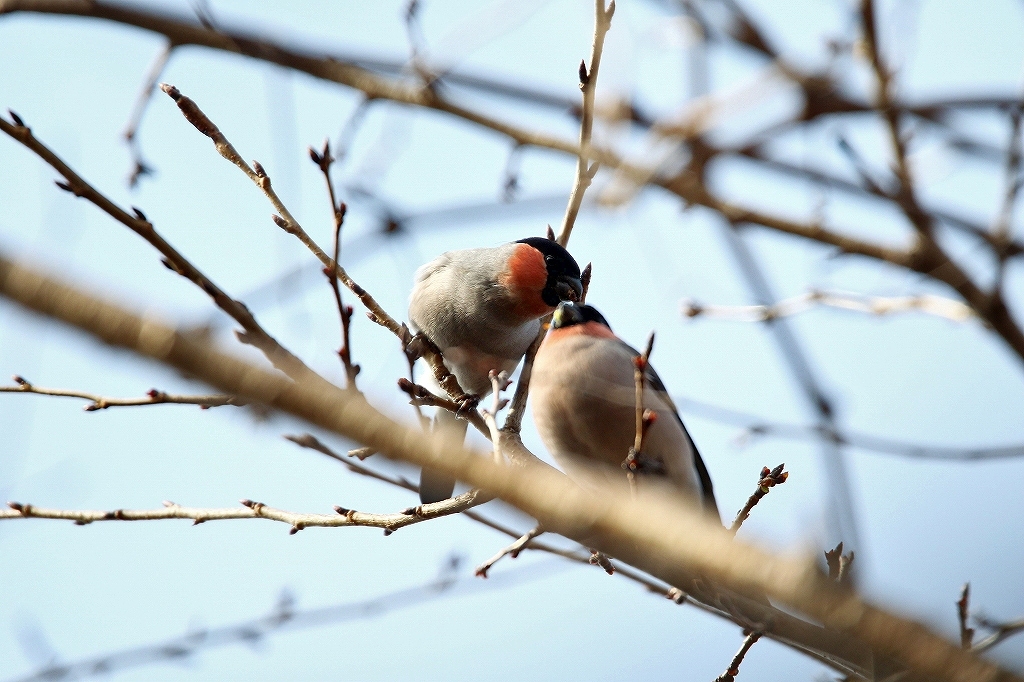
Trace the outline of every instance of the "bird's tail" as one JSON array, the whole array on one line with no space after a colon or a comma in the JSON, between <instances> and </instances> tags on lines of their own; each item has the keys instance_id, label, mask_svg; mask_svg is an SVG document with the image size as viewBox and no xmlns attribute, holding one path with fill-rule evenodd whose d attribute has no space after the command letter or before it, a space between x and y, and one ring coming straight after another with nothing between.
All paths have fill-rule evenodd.
<instances>
[{"instance_id":1,"label":"bird's tail","mask_svg":"<svg viewBox=\"0 0 1024 682\"><path fill-rule=\"evenodd\" d=\"M456 481L449 475L435 469L424 467L421 472L419 490L421 502L425 504L437 502L450 498L453 494ZM447 410L439 410L435 416L433 427L435 432L442 430L453 431L458 428L463 440L468 426L468 421L460 419Z\"/></svg>"}]
</instances>

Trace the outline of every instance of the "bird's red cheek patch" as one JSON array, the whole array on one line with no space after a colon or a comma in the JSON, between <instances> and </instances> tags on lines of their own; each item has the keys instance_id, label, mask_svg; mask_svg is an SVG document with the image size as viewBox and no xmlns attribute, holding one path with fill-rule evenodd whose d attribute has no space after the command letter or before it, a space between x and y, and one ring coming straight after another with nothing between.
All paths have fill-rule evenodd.
<instances>
[{"instance_id":1,"label":"bird's red cheek patch","mask_svg":"<svg viewBox=\"0 0 1024 682\"><path fill-rule=\"evenodd\" d=\"M551 307L544 302L541 296L547 282L548 274L543 255L539 250L527 244L519 244L515 249L504 272L500 275L500 283L509 290L518 301L523 313L527 316L539 316L549 311Z\"/></svg>"}]
</instances>

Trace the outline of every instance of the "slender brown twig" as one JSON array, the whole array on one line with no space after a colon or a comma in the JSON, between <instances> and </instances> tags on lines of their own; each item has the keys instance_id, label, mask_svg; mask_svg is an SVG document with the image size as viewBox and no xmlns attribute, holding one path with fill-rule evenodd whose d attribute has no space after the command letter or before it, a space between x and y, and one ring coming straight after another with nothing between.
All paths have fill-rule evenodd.
<instances>
[{"instance_id":1,"label":"slender brown twig","mask_svg":"<svg viewBox=\"0 0 1024 682\"><path fill-rule=\"evenodd\" d=\"M492 433L486 420L477 409L469 408L465 405L435 394L422 385L414 383L401 377L398 381L398 388L410 396L410 404L416 407L424 406L429 407L435 407L446 410L468 421L487 438L492 439Z\"/></svg>"},{"instance_id":2,"label":"slender brown twig","mask_svg":"<svg viewBox=\"0 0 1024 682\"><path fill-rule=\"evenodd\" d=\"M90 202L147 241L164 256L162 261L164 265L202 289L217 306L242 326L243 331L235 333L241 342L256 346L277 367L293 378L302 378L313 374L310 369L262 328L245 305L229 296L162 237L139 208L133 208L132 215L121 208L83 179L51 150L34 136L30 128L11 111L13 124L0 117L0 130L32 151L64 177L66 181L57 181L58 187Z\"/></svg>"},{"instance_id":3,"label":"slender brown twig","mask_svg":"<svg viewBox=\"0 0 1024 682\"><path fill-rule=\"evenodd\" d=\"M580 88L582 92L581 120L576 177L557 240L563 247L567 245L586 191L600 167L599 161L589 162L589 152L593 129L594 109L597 79L602 56L605 37L611 25L611 21L615 11L615 1L613 0L605 7L605 0L595 0L595 24L589 72L585 61L581 61L579 69Z\"/></svg>"},{"instance_id":4,"label":"slender brown twig","mask_svg":"<svg viewBox=\"0 0 1024 682\"><path fill-rule=\"evenodd\" d=\"M173 99L187 120L202 133L212 139L219 154L244 172L265 194L278 213L271 216L278 227L298 238L325 268L333 268L337 279L356 295L367 310L368 319L384 327L397 336L405 348L412 350L426 360L439 384L454 400L465 402L470 399L445 365L439 349L423 337L414 337L404 323L399 323L380 306L371 294L353 280L337 261L331 258L306 232L279 198L264 168L256 161L251 168L241 157L217 126L205 115L194 101L184 95L175 87L164 83L159 87Z\"/></svg>"},{"instance_id":5,"label":"slender brown twig","mask_svg":"<svg viewBox=\"0 0 1024 682\"><path fill-rule=\"evenodd\" d=\"M344 306L338 282L337 265L340 261L341 234L347 209L346 204L337 200L333 182L330 175L330 169L335 160L331 152L329 141L325 140L323 148L319 153L311 147L307 150L311 159L320 169L325 179L334 222L334 232L332 265L326 266L323 270L331 287L340 319L342 342L338 352L346 373L347 388L357 390L355 379L360 370L359 365L353 363L351 357L350 331L351 319L354 312L352 306Z\"/></svg>"},{"instance_id":6,"label":"slender brown twig","mask_svg":"<svg viewBox=\"0 0 1024 682\"><path fill-rule=\"evenodd\" d=\"M514 559L525 549L529 547L531 543L535 538L544 533L543 528L538 525L520 537L511 544L501 550L496 554L475 569L475 573L478 577L487 578L488 572L493 566L496 563L505 556L509 556Z\"/></svg>"},{"instance_id":7,"label":"slender brown twig","mask_svg":"<svg viewBox=\"0 0 1024 682\"><path fill-rule=\"evenodd\" d=\"M731 534L735 534L749 515L754 506L765 496L769 493L772 487L783 484L787 479L789 474L783 470L785 465L783 463L770 470L763 466L755 492L750 496L744 506L738 513L730 529Z\"/></svg>"},{"instance_id":8,"label":"slender brown twig","mask_svg":"<svg viewBox=\"0 0 1024 682\"><path fill-rule=\"evenodd\" d=\"M968 625L969 617L970 583L966 582L962 588L960 597L955 603L957 608L961 645L963 649L971 649L975 630Z\"/></svg>"},{"instance_id":9,"label":"slender brown twig","mask_svg":"<svg viewBox=\"0 0 1024 682\"><path fill-rule=\"evenodd\" d=\"M643 353L633 358L635 395L635 431L634 442L621 465L626 472L631 491L636 494L636 472L642 468L641 458L646 435L649 428L657 419L657 414L650 410L645 410L643 401L650 355L653 350L655 335L652 331L649 336Z\"/></svg>"},{"instance_id":10,"label":"slender brown twig","mask_svg":"<svg viewBox=\"0 0 1024 682\"><path fill-rule=\"evenodd\" d=\"M78 398L89 402L82 408L88 412L102 410L114 407L142 406L162 404L176 404L197 405L204 409L226 405L243 406L248 403L231 395L174 395L155 389L148 391L145 397L135 398L111 398L72 389L56 389L36 386L22 377L16 375L11 379L15 382L15 386L0 386L0 393L23 393L52 396Z\"/></svg>"},{"instance_id":11,"label":"slender brown twig","mask_svg":"<svg viewBox=\"0 0 1024 682\"><path fill-rule=\"evenodd\" d=\"M376 514L335 507L335 514L299 513L272 508L262 503L246 499L240 500L242 508L203 508L185 507L165 500L163 509L141 510L118 509L107 511L50 509L16 502L8 502L9 510L0 510L0 520L37 518L71 520L78 526L100 521L141 521L175 519L193 519L193 526L209 521L260 518L290 524L292 534L309 527L372 527L383 528L386 535L406 526L462 512L481 503L479 491L473 490L442 502L421 505L391 514Z\"/></svg>"},{"instance_id":12,"label":"slender brown twig","mask_svg":"<svg viewBox=\"0 0 1024 682\"><path fill-rule=\"evenodd\" d=\"M153 172L151 167L144 162L137 134L146 110L151 100L157 84L169 61L175 47L173 41L169 41L155 58L144 80L137 97L125 128L122 134L132 154L133 168L129 174L128 181L129 186L134 188L142 177Z\"/></svg>"},{"instance_id":13,"label":"slender brown twig","mask_svg":"<svg viewBox=\"0 0 1024 682\"><path fill-rule=\"evenodd\" d=\"M745 656L751 647L762 637L762 633L758 632L753 632L747 635L741 647L730 663L728 669L721 675L716 678L714 682L734 682L736 676L739 675L739 667L743 661Z\"/></svg>"}]
</instances>

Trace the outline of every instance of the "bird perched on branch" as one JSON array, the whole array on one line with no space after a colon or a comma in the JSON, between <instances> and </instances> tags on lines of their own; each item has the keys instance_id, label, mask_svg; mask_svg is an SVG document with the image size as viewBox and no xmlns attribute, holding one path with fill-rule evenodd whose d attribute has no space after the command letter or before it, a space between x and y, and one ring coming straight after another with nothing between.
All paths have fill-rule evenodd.
<instances>
[{"instance_id":1,"label":"bird perched on branch","mask_svg":"<svg viewBox=\"0 0 1024 682\"><path fill-rule=\"evenodd\" d=\"M571 255L555 241L546 238L532 237L493 248L480 248L447 252L419 269L410 299L409 318L414 331L424 335L441 350L446 364L464 390L477 396L484 396L491 391L490 370L512 372L540 331L540 318L552 312L560 301L578 300L582 294L581 270ZM451 496L456 481L439 472L425 468L421 475L420 496L423 503L437 502ZM465 432L467 422L446 411L439 411L437 421L438 426L454 426Z\"/></svg>"},{"instance_id":2,"label":"bird perched on branch","mask_svg":"<svg viewBox=\"0 0 1024 682\"><path fill-rule=\"evenodd\" d=\"M534 421L545 446L569 475L584 481L590 479L626 481L626 470L633 470L639 488L659 479L684 492L689 498L701 504L708 514L720 520L710 476L661 379L644 358L638 364L644 372L642 408L648 412L640 452L634 452L637 427L636 382L634 372L641 354L614 335L606 319L591 305L580 306L570 302L560 304L554 314L550 330L535 358L530 393Z\"/></svg>"}]
</instances>

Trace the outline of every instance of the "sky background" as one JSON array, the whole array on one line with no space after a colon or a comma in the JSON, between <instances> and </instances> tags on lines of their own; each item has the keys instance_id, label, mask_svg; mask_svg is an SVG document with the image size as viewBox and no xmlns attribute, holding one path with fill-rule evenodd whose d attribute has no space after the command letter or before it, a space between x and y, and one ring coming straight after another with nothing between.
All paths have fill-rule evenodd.
<instances>
[{"instance_id":1,"label":"sky background","mask_svg":"<svg viewBox=\"0 0 1024 682\"><path fill-rule=\"evenodd\" d=\"M309 529L290 537L286 525L254 521L97 523L85 527L39 520L0 523L0 679L19 679L55 657L65 662L265 615L286 589L300 609L356 602L434 581L455 554L459 585L443 598L340 624L275 635L260 643L208 650L189 660L118 671L115 679L714 679L743 641L738 628L688 606L678 607L602 570L527 554L497 566L485 584L471 570L506 544L507 538L463 518L445 518L384 536L375 529ZM310 254L269 220L271 206L245 176L221 158L163 94L154 97L138 136L144 157L157 171L133 191L125 185L131 157L120 136L149 63L162 49L161 37L92 20L17 15L0 17L0 106L14 110L81 175L120 204L140 206L159 232L229 293L248 302L265 328L324 375L341 383L335 303ZM329 511L333 505L388 513L414 504L410 493L355 476L337 463L282 439L303 425L241 409L164 406L84 413L78 400L0 393L0 498L59 508L154 508L165 498L188 506L227 507L246 497L292 511ZM718 218L702 209L682 210L677 197L647 189L619 207L582 212L570 251L595 271L589 299L633 346L657 330L653 363L673 394L788 424L814 421L763 325L682 317L679 303L750 304ZM415 268L446 250L500 244L559 225L576 160L540 149L519 156L519 207L461 218L437 210L500 200L511 144L503 137L433 112L379 103L370 108L335 176L349 203L341 261L393 316L403 318ZM1024 461L928 462L845 448L860 541L856 562L866 595L955 637L958 589L971 580L974 608L1006 621L1024 614L1019 532ZM1024 444L1024 364L977 322L957 323L917 314L881 318L817 309L790 320L845 429L929 446L982 447ZM247 159L259 159L294 216L324 246L333 228L322 178L304 150L338 136L361 99L354 91L240 57L185 47L175 53L162 78L196 101ZM187 325L213 321L228 344L231 327L198 289L163 267L152 247L94 208L53 187L54 172L16 142L0 138L0 247L117 299ZM425 0L419 18L431 60L576 98L578 62L591 53L593 4L557 0L477 3ZM1008 0L982 4L922 0L882 4L883 42L906 98L1020 93L1024 45L1024 5ZM683 416L711 471L723 517L731 518L751 493L760 467L785 462L791 478L761 503L740 534L778 550L819 552L836 544L832 497L815 442L744 436L742 429L684 411ZM17 373L37 384L129 398L149 391L202 392L175 373L108 348L0 301L0 382ZM667 5L622 0L613 20L598 82L599 102L626 95L657 117L673 117L689 101L690 30ZM215 20L311 48L400 60L408 56L403 3L250 3L217 1L209 5ZM819 287L879 295L952 292L909 273L764 230L743 232L779 298ZM724 196L800 219L818 211L843 231L901 246L910 230L893 212L728 161L713 168L712 185ZM990 224L1002 192L1000 167L952 154L923 132L910 159L924 198ZM847 2L743 2L789 59L808 71L827 64L825 41L855 29ZM356 314L352 333L361 386L378 407L404 420L414 416L394 384L406 366L395 337ZM875 123L825 120L775 143L780 157L819 163L854 179L834 140L846 135L881 172L885 137ZM776 87L722 115L714 139L735 140L795 110L800 102L789 88ZM828 670L766 639L748 653L742 676L760 680L822 679ZM526 127L574 140L579 126L571 117L455 90L454 97ZM764 63L745 53L711 48L709 88L720 93L764 82ZM596 137L640 161L656 157L659 146L619 126L599 126ZM978 139L1005 146L1005 120L977 113L959 121ZM971 242L944 234L948 248L982 276L988 266ZM1024 637L993 650L998 660L1024 670ZM1022 319L1024 280L1019 263L1009 271L1007 294ZM492 502L483 510L524 530L531 521ZM528 418L523 437L534 452L547 458ZM396 234L381 234L387 211L404 220ZM864 88L863 68L854 65L848 88ZM367 463L387 471L413 472L375 457ZM188 16L187 2L150 3ZM591 193L598 196L613 177L602 173ZM268 292L265 285L299 272Z\"/></svg>"}]
</instances>

